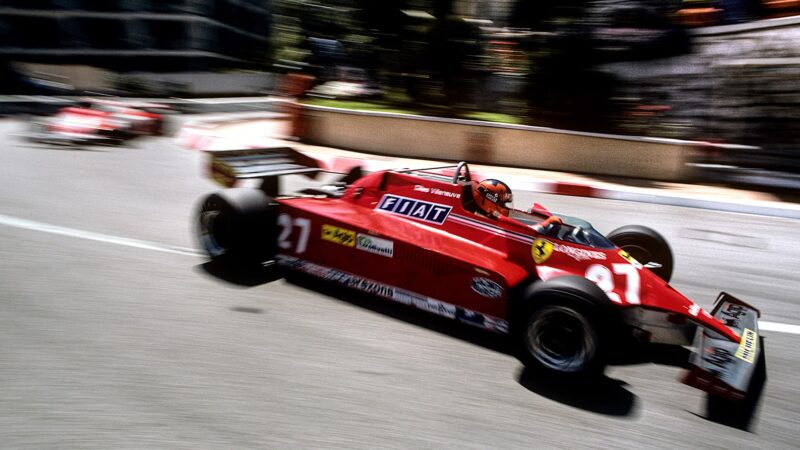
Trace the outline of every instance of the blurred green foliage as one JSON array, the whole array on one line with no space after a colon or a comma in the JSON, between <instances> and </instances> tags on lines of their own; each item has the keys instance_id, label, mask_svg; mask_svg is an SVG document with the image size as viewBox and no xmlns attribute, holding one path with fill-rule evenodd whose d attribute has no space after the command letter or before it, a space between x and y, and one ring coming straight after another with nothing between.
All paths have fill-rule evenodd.
<instances>
[{"instance_id":1,"label":"blurred green foliage","mask_svg":"<svg viewBox=\"0 0 800 450\"><path fill-rule=\"evenodd\" d=\"M615 121L622 113L616 109L617 79L597 68L608 56L597 50L593 37L595 29L613 20L591 11L589 0L568 0L546 3L523 0L508 3L506 23L496 23L485 18L459 14L467 2L456 0L275 0L273 43L275 67L284 72L303 72L314 76L318 85L332 80L364 85L365 89L343 89L341 96L324 89L324 97L342 100L358 91L364 106L448 117L474 118L593 131L616 132Z\"/></svg>"}]
</instances>

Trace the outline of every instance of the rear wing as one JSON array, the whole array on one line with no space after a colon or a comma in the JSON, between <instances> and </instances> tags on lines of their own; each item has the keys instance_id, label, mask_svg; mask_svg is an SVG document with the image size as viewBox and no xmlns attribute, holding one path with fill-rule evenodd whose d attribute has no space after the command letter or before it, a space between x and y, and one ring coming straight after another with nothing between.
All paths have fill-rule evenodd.
<instances>
[{"instance_id":1,"label":"rear wing","mask_svg":"<svg viewBox=\"0 0 800 450\"><path fill-rule=\"evenodd\" d=\"M740 342L735 342L699 327L694 338L694 352L690 359L690 369L683 379L684 383L714 395L736 400L742 400L748 391L753 374L760 359L760 355L763 350L760 345L758 333L758 319L760 312L753 307L729 294L722 291L715 302L711 314L740 336Z\"/></svg>"},{"instance_id":2,"label":"rear wing","mask_svg":"<svg viewBox=\"0 0 800 450\"><path fill-rule=\"evenodd\" d=\"M233 187L239 180L272 178L286 175L301 174L314 178L322 170L317 160L307 156L289 147L264 148L206 151L210 156L208 174L215 181L225 187Z\"/></svg>"}]
</instances>

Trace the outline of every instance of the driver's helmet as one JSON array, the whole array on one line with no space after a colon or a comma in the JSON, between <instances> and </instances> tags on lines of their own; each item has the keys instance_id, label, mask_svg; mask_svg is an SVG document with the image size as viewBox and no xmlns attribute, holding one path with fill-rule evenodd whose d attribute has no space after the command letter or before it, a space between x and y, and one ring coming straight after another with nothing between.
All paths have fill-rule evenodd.
<instances>
[{"instance_id":1,"label":"driver's helmet","mask_svg":"<svg viewBox=\"0 0 800 450\"><path fill-rule=\"evenodd\" d=\"M477 183L473 183L472 190L473 198L480 211L489 216L496 217L501 215L508 216L512 207L512 192L508 185L501 181L494 179L487 179Z\"/></svg>"}]
</instances>

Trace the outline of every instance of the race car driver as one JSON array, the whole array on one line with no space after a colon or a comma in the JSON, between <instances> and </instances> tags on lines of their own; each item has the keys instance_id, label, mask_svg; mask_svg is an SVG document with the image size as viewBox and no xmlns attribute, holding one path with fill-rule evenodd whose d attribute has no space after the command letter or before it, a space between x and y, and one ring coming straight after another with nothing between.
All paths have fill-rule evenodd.
<instances>
[{"instance_id":1,"label":"race car driver","mask_svg":"<svg viewBox=\"0 0 800 450\"><path fill-rule=\"evenodd\" d=\"M509 216L513 198L511 190L508 185L503 182L496 179L486 179L480 182L472 184L472 197L476 207L476 212L492 218L497 218L501 216L507 217Z\"/></svg>"},{"instance_id":2,"label":"race car driver","mask_svg":"<svg viewBox=\"0 0 800 450\"><path fill-rule=\"evenodd\" d=\"M486 179L478 183L472 182L472 196L474 203L476 212L485 216L505 222L509 221L519 224L516 220L509 218L510 212L513 207L512 203L513 197L510 187L503 182L495 179ZM553 226L558 226L563 222L560 217L551 215L541 222L531 227L539 233L545 233L552 229Z\"/></svg>"}]
</instances>

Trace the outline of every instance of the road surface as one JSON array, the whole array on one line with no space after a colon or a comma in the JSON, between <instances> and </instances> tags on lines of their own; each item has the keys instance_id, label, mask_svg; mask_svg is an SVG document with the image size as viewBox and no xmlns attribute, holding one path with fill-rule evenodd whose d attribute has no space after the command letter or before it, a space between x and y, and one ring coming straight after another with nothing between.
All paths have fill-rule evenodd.
<instances>
[{"instance_id":1,"label":"road surface","mask_svg":"<svg viewBox=\"0 0 800 450\"><path fill-rule=\"evenodd\" d=\"M706 419L704 394L677 381L681 368L669 364L633 363L609 367L606 379L596 386L566 390L540 382L505 352L502 340L394 305L352 293L320 287L312 290L281 279L268 283L218 271L199 254L193 235L193 214L201 197L217 188L202 177L202 157L163 138L143 138L126 147L47 147L23 143L13 136L22 124L0 120L0 348L0 434L5 448L167 448L174 449L229 448L796 448L800 437L800 362L798 351L800 257L799 222L795 220L606 200L514 193L519 206L537 201L554 210L588 218L602 233L631 222L658 228L673 245L677 262L672 284L707 308L723 288L762 309L768 378L749 431ZM675 364L670 354L661 361Z\"/></svg>"}]
</instances>

